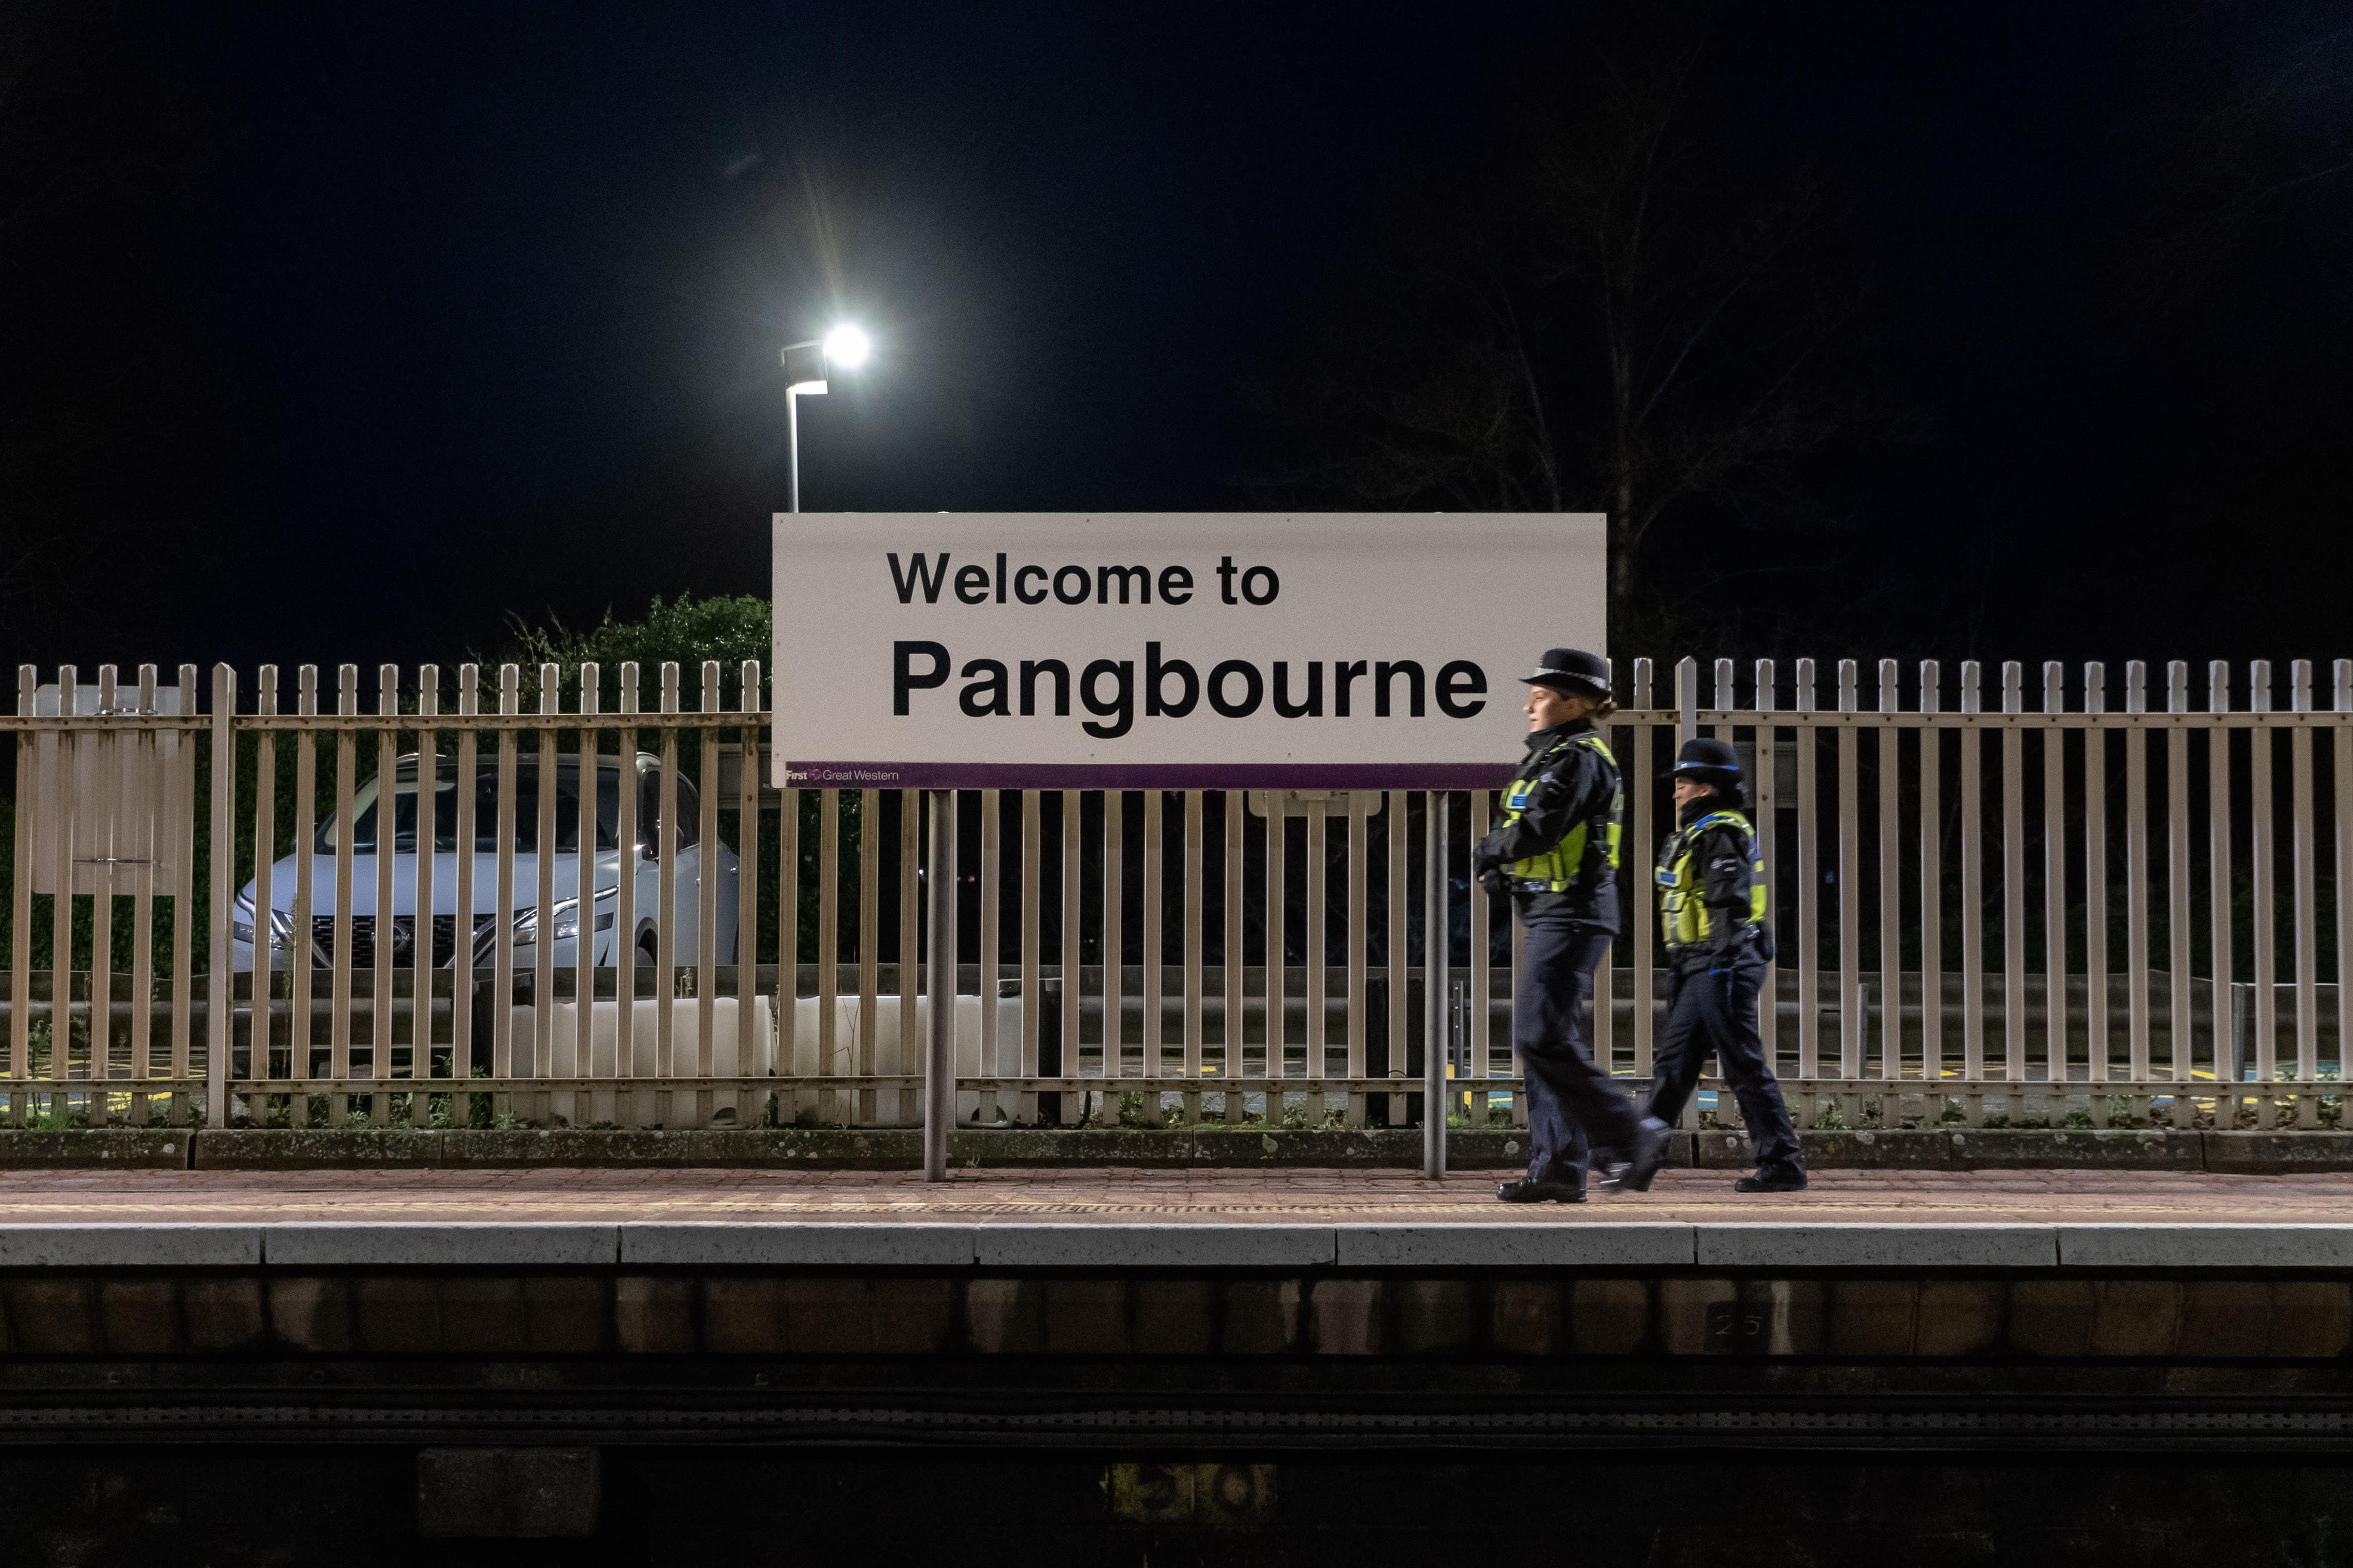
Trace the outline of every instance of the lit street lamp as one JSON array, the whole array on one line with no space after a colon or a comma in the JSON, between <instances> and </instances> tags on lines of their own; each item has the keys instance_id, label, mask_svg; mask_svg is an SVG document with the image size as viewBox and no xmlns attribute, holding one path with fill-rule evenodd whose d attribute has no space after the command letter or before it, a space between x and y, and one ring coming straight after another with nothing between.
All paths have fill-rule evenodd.
<instances>
[{"instance_id":1,"label":"lit street lamp","mask_svg":"<svg viewBox=\"0 0 2353 1568\"><path fill-rule=\"evenodd\" d=\"M871 351L871 342L866 333L854 324L840 324L828 332L820 346L826 359L845 368L854 368L864 362Z\"/></svg>"},{"instance_id":2,"label":"lit street lamp","mask_svg":"<svg viewBox=\"0 0 2353 1568\"><path fill-rule=\"evenodd\" d=\"M868 335L857 326L846 323L835 326L822 340L808 340L786 345L782 353L783 363L790 370L795 353L814 348L819 350L821 364L828 362L849 370L865 362L871 349ZM828 381L822 378L792 382L787 388L789 466L789 511L799 512L797 397L802 395L819 395L828 393Z\"/></svg>"},{"instance_id":3,"label":"lit street lamp","mask_svg":"<svg viewBox=\"0 0 2353 1568\"><path fill-rule=\"evenodd\" d=\"M946 1180L948 1137L955 1113L955 1047L956 951L955 931L955 798L952 791L935 788L931 795L931 857L927 868L929 916L928 1005L923 1089L925 1180L936 1182ZM793 381L787 385L791 512L799 512L797 396L825 395L829 388L821 374L824 363L852 369L869 358L871 343L863 330L844 322L834 327L821 339L786 345L782 358L789 372L796 353L816 348L820 355L820 379Z\"/></svg>"}]
</instances>

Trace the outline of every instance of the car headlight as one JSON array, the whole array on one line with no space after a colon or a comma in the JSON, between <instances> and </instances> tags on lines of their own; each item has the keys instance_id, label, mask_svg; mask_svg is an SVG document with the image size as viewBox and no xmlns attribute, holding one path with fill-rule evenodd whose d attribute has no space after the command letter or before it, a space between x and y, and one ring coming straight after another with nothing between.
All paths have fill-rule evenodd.
<instances>
[{"instance_id":1,"label":"car headlight","mask_svg":"<svg viewBox=\"0 0 2353 1568\"><path fill-rule=\"evenodd\" d=\"M575 897L558 900L553 907L554 919L553 942L574 940L578 934L578 899ZM617 887L599 889L594 896L597 908L594 929L599 932L613 929ZM517 945L535 945L538 933L538 911L535 907L518 911L513 924L514 940Z\"/></svg>"},{"instance_id":2,"label":"car headlight","mask_svg":"<svg viewBox=\"0 0 2353 1568\"><path fill-rule=\"evenodd\" d=\"M249 946L255 942L255 910L248 896L242 893L232 902L231 929L233 940ZM290 917L284 911L274 909L270 911L271 944L272 949L283 949L289 945L292 929Z\"/></svg>"}]
</instances>

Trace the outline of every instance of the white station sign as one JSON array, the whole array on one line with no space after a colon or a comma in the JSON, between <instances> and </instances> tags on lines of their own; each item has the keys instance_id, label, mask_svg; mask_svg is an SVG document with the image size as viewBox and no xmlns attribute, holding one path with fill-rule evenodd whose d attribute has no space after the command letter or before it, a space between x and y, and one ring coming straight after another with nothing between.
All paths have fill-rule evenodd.
<instances>
[{"instance_id":1,"label":"white station sign","mask_svg":"<svg viewBox=\"0 0 2353 1568\"><path fill-rule=\"evenodd\" d=\"M1509 773L1525 677L1552 646L1606 649L1606 529L1599 514L780 514L775 519L776 773L795 785L908 787L1345 788L1488 786Z\"/></svg>"}]
</instances>

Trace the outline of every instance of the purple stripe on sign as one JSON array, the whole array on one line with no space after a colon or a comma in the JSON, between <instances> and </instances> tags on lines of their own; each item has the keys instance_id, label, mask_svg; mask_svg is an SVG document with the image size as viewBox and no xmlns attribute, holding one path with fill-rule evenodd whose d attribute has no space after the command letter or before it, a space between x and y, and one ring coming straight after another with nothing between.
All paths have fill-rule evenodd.
<instances>
[{"instance_id":1,"label":"purple stripe on sign","mask_svg":"<svg viewBox=\"0 0 2353 1568\"><path fill-rule=\"evenodd\" d=\"M1506 786L1514 774L1514 764L1410 763L1356 764L1128 763L1062 764L851 762L788 763L785 775L793 787L1018 789L1493 789Z\"/></svg>"}]
</instances>

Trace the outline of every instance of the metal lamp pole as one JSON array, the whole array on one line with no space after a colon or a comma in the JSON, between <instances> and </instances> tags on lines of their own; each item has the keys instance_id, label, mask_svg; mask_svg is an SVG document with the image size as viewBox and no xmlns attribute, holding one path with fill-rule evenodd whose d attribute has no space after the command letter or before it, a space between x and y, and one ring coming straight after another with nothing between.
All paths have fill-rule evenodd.
<instances>
[{"instance_id":1,"label":"metal lamp pole","mask_svg":"<svg viewBox=\"0 0 2353 1568\"><path fill-rule=\"evenodd\" d=\"M789 511L797 514L800 510L798 470L797 397L804 395L819 395L828 393L828 384L823 378L793 383L787 386L789 473ZM784 352L787 364L794 351L818 346L813 342L788 345Z\"/></svg>"},{"instance_id":2,"label":"metal lamp pole","mask_svg":"<svg viewBox=\"0 0 2353 1568\"><path fill-rule=\"evenodd\" d=\"M809 350L818 350L820 376L791 383L787 388L789 469L789 510L797 514L800 510L798 470L797 400L800 395L823 395L829 390L822 373L825 365L831 363L850 369L864 362L871 349L869 338L859 327L844 324L834 327L822 340L807 340L785 345L781 357L787 371L793 368L795 353Z\"/></svg>"},{"instance_id":3,"label":"metal lamp pole","mask_svg":"<svg viewBox=\"0 0 2353 1568\"><path fill-rule=\"evenodd\" d=\"M932 854L929 877L928 1026L925 1032L923 1099L924 1173L928 1182L946 1180L948 1142L956 1108L955 1060L957 950L955 940L955 796L951 790L930 791ZM789 372L797 353L817 350L820 368L828 363L852 368L863 363L871 349L867 334L853 325L838 325L822 339L786 344L781 358ZM799 513L797 401L800 395L825 395L829 390L823 375L790 383L787 388L789 511ZM913 1033L902 1019L902 1043Z\"/></svg>"}]
</instances>

